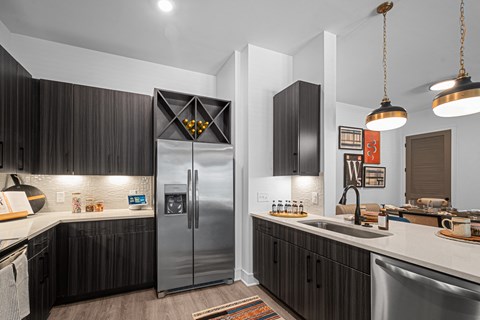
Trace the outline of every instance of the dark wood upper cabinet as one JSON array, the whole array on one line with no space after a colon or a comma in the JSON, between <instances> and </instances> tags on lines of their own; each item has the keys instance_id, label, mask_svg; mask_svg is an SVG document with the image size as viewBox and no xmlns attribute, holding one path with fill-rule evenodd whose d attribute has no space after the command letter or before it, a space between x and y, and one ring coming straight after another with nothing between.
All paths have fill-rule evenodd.
<instances>
[{"instance_id":1,"label":"dark wood upper cabinet","mask_svg":"<svg viewBox=\"0 0 480 320\"><path fill-rule=\"evenodd\" d=\"M74 129L75 153L74 170L75 174L92 175L153 175L153 147L152 143L153 129L153 118L152 100L150 96L85 86L74 85Z\"/></svg>"},{"instance_id":2,"label":"dark wood upper cabinet","mask_svg":"<svg viewBox=\"0 0 480 320\"><path fill-rule=\"evenodd\" d=\"M273 155L273 176L280 176L299 175L312 176L320 175L320 139L321 89L320 85L313 84L301 81L297 81L274 96L273 119L274 136Z\"/></svg>"},{"instance_id":3,"label":"dark wood upper cabinet","mask_svg":"<svg viewBox=\"0 0 480 320\"><path fill-rule=\"evenodd\" d=\"M32 139L33 118L34 114L33 93L32 91L33 87L33 81L32 77L25 68L18 64L17 69L17 123L16 121L17 129L16 158L16 170L18 173L27 172L32 172L32 153L33 148Z\"/></svg>"},{"instance_id":4,"label":"dark wood upper cabinet","mask_svg":"<svg viewBox=\"0 0 480 320\"><path fill-rule=\"evenodd\" d=\"M5 173L12 173L16 172L16 140L17 132L16 130L17 120L17 62L4 48L0 47L0 172Z\"/></svg>"},{"instance_id":5,"label":"dark wood upper cabinet","mask_svg":"<svg viewBox=\"0 0 480 320\"><path fill-rule=\"evenodd\" d=\"M75 145L74 152L74 174L84 175L118 174L116 169L117 161L115 154L115 116L114 91L100 88L74 85L74 141Z\"/></svg>"},{"instance_id":6,"label":"dark wood upper cabinet","mask_svg":"<svg viewBox=\"0 0 480 320\"><path fill-rule=\"evenodd\" d=\"M73 174L73 152L74 148L73 141L73 84L46 80L40 80L39 99L39 129L38 138L33 141L38 144L38 157L34 172L41 174Z\"/></svg>"},{"instance_id":7,"label":"dark wood upper cabinet","mask_svg":"<svg viewBox=\"0 0 480 320\"><path fill-rule=\"evenodd\" d=\"M115 117L116 145L115 143L116 162L118 174L127 175L153 175L153 148L152 144L153 130L153 112L152 97L150 96L125 92L115 91L114 95L115 107Z\"/></svg>"}]
</instances>

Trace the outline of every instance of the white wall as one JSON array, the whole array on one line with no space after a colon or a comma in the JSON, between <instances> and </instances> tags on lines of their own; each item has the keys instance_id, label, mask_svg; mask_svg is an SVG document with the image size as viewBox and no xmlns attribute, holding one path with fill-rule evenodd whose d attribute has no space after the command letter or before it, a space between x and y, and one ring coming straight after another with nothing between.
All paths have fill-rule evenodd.
<instances>
[{"instance_id":1,"label":"white wall","mask_svg":"<svg viewBox=\"0 0 480 320\"><path fill-rule=\"evenodd\" d=\"M4 45L11 54L31 73L34 78L55 80L130 92L152 95L154 88L159 88L208 96L216 96L216 77L214 76L172 67L81 48L21 35L9 32L4 25L0 22L0 44Z\"/></svg>"},{"instance_id":2,"label":"white wall","mask_svg":"<svg viewBox=\"0 0 480 320\"><path fill-rule=\"evenodd\" d=\"M405 144L405 136L452 129L452 200L453 206L462 209L471 209L480 208L480 199L478 189L480 178L480 170L477 169L480 162L480 146L479 142L480 132L480 114L476 114L468 116L452 118L443 118L435 116L431 108L422 111L409 114L408 122L402 130L402 144ZM402 181L401 188L401 194L405 193L405 176L403 170L405 167L405 148L401 148L401 155L402 163L399 169Z\"/></svg>"},{"instance_id":3,"label":"white wall","mask_svg":"<svg viewBox=\"0 0 480 320\"><path fill-rule=\"evenodd\" d=\"M292 181L297 189L293 191L295 195L306 197L309 192L318 192L322 203L319 208L308 202L311 211L316 213L323 214L330 216L335 214L335 210L336 168L337 164L335 151L336 149L336 100L336 35L328 32L323 32L311 40L296 53L293 58L294 80L302 80L322 85L322 117L321 122L322 134L321 141L322 157L321 162L322 174L313 181L310 178L306 184L304 180L295 177ZM321 183L324 188L317 188Z\"/></svg>"},{"instance_id":4,"label":"white wall","mask_svg":"<svg viewBox=\"0 0 480 320\"><path fill-rule=\"evenodd\" d=\"M273 96L292 83L292 57L287 55L251 45L248 45L241 53L241 73L240 87L241 93L240 104L236 105L243 110L243 115L247 118L237 119L237 125L242 126L239 130L238 139L245 138L245 133L248 143L248 168L244 169L248 177L248 207L243 212L243 231L242 279L248 284L256 283L252 273L252 224L249 212L265 212L271 208L271 201L265 202L257 202L257 192L267 193L270 200L277 199L290 199L291 193L291 177L273 177Z\"/></svg>"},{"instance_id":5,"label":"white wall","mask_svg":"<svg viewBox=\"0 0 480 320\"><path fill-rule=\"evenodd\" d=\"M217 97L223 99L232 101L232 111L231 115L232 121L232 141L235 151L235 242L235 280L241 279L242 259L242 212L247 206L243 201L244 180L242 179L243 173L247 160L245 156L246 146L246 139L237 139L237 135L241 137L240 130L244 130L243 126L237 126L236 122L242 119L242 109L237 107L237 103L240 93L240 52L235 51L221 68L216 75L217 79L216 86Z\"/></svg>"},{"instance_id":6,"label":"white wall","mask_svg":"<svg viewBox=\"0 0 480 320\"><path fill-rule=\"evenodd\" d=\"M397 205L402 204L401 177L400 171L401 163L400 155L402 146L401 141L401 134L399 130L386 131L381 133L381 164L371 166L379 166L386 167L386 188L360 188L361 203L381 203ZM345 126L356 127L365 129L365 117L373 109L339 102L337 105L337 118L336 120L337 126ZM364 151L346 150L341 150L337 148L336 154L337 159L336 178L336 201L340 199L343 189L343 181L344 177L343 168L343 155L346 153L354 153L362 154ZM353 192L348 195L348 203L355 203L355 198Z\"/></svg>"}]
</instances>

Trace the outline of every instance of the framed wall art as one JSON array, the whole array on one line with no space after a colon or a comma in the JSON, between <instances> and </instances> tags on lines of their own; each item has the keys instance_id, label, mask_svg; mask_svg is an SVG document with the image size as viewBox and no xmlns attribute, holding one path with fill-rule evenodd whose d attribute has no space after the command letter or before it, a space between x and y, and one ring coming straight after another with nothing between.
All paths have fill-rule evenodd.
<instances>
[{"instance_id":1,"label":"framed wall art","mask_svg":"<svg viewBox=\"0 0 480 320\"><path fill-rule=\"evenodd\" d=\"M385 188L386 184L386 168L384 167L364 166L364 176L363 174L364 182L364 187L367 188Z\"/></svg>"},{"instance_id":2,"label":"framed wall art","mask_svg":"<svg viewBox=\"0 0 480 320\"><path fill-rule=\"evenodd\" d=\"M380 132L378 131L364 130L364 164L380 164Z\"/></svg>"},{"instance_id":3,"label":"framed wall art","mask_svg":"<svg viewBox=\"0 0 480 320\"><path fill-rule=\"evenodd\" d=\"M363 150L363 129L359 128L349 127L343 126L339 126L339 149L352 150Z\"/></svg>"},{"instance_id":4,"label":"framed wall art","mask_svg":"<svg viewBox=\"0 0 480 320\"><path fill-rule=\"evenodd\" d=\"M363 172L363 155L359 154L344 154L344 187L349 185L353 185L357 187L363 187L363 178L362 180Z\"/></svg>"}]
</instances>

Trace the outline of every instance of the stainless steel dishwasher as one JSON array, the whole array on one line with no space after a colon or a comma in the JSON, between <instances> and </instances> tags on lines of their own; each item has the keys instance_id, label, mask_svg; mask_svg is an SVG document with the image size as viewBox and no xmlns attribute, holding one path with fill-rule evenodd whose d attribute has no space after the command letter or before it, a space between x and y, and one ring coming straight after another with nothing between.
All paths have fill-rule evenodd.
<instances>
[{"instance_id":1,"label":"stainless steel dishwasher","mask_svg":"<svg viewBox=\"0 0 480 320\"><path fill-rule=\"evenodd\" d=\"M407 319L418 320L480 320L480 284L473 283L394 259L372 254L371 258L372 278L372 320L403 320Z\"/></svg>"}]
</instances>

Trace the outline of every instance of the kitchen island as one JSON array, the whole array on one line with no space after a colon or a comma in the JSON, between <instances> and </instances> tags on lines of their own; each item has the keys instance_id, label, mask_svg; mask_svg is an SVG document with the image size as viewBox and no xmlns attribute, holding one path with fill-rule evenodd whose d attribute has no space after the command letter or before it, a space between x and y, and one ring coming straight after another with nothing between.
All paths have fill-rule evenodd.
<instances>
[{"instance_id":1,"label":"kitchen island","mask_svg":"<svg viewBox=\"0 0 480 320\"><path fill-rule=\"evenodd\" d=\"M377 227L369 228L354 226L339 216L335 217L327 217L315 215L298 219L273 217L267 213L252 213L253 217L265 220L330 239L369 251L401 260L477 283L480 283L480 246L441 238L434 234L441 229L428 226L391 221L389 230L384 232L377 229ZM320 219L337 223L345 223L353 227L391 234L385 237L369 239L359 238L342 234L299 223L301 221L315 220Z\"/></svg>"}]
</instances>

